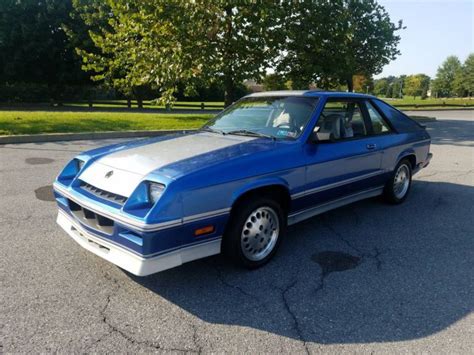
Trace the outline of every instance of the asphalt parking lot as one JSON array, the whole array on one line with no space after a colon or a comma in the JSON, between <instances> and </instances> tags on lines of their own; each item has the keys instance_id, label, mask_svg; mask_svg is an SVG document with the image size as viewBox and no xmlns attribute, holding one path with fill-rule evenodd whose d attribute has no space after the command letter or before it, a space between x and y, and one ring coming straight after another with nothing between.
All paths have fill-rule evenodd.
<instances>
[{"instance_id":1,"label":"asphalt parking lot","mask_svg":"<svg viewBox=\"0 0 474 355\"><path fill-rule=\"evenodd\" d=\"M293 226L275 259L265 267L251 272L235 268L219 255L144 278L134 277L84 250L65 234L55 223L56 207L52 200L51 185L60 168L77 153L113 141L84 141L0 146L0 352L204 352L313 353L324 352L345 353L392 352L471 353L474 346L474 223L474 111L429 112L439 121L426 124L432 137L432 164L416 176L410 196L404 204L397 206L386 205L378 199L364 201L332 211Z\"/></svg>"}]
</instances>

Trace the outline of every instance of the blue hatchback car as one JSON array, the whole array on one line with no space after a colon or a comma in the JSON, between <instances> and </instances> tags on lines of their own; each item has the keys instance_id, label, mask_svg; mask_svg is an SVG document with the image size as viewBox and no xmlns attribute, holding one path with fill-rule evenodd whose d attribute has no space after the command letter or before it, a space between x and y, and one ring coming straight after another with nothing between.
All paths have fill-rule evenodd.
<instances>
[{"instance_id":1,"label":"blue hatchback car","mask_svg":"<svg viewBox=\"0 0 474 355\"><path fill-rule=\"evenodd\" d=\"M219 114L198 131L118 144L84 152L68 163L54 183L55 196L59 207L57 222L80 245L99 256L136 275L144 276L180 265L186 262L223 252L239 264L249 268L256 268L268 262L274 255L285 234L287 226L340 206L381 194L388 202L396 204L403 202L409 193L412 175L430 163L430 136L422 126L388 104L372 96L349 93L313 91L278 91L253 94L243 98Z\"/></svg>"}]
</instances>

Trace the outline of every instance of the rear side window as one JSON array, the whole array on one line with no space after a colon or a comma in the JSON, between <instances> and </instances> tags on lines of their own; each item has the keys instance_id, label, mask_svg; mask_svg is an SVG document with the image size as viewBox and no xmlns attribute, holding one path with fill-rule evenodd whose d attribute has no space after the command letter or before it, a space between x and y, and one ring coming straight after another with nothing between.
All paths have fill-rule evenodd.
<instances>
[{"instance_id":1,"label":"rear side window","mask_svg":"<svg viewBox=\"0 0 474 355\"><path fill-rule=\"evenodd\" d=\"M380 100L377 99L372 102L381 110L384 115L390 122L395 129L399 132L410 132L422 130L422 126L404 114L388 104Z\"/></svg>"},{"instance_id":2,"label":"rear side window","mask_svg":"<svg viewBox=\"0 0 474 355\"><path fill-rule=\"evenodd\" d=\"M374 134L380 134L387 133L391 131L390 128L383 118L380 114L370 102L366 102L367 112L368 110L369 116L371 121Z\"/></svg>"}]
</instances>

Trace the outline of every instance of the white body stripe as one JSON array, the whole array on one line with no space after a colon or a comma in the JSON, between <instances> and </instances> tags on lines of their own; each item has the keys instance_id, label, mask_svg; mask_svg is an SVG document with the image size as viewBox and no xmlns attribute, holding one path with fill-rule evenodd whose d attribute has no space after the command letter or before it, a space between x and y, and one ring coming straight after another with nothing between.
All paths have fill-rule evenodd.
<instances>
[{"instance_id":1,"label":"white body stripe","mask_svg":"<svg viewBox=\"0 0 474 355\"><path fill-rule=\"evenodd\" d=\"M195 134L181 136L120 151L104 156L87 168L78 178L100 189L123 196L129 197L130 195L144 177L153 171L167 165L199 155L204 154L238 144L256 139L255 137L238 136L234 135L230 136L225 136L207 132L203 132ZM107 178L105 176L109 171L113 171L113 174Z\"/></svg>"}]
</instances>

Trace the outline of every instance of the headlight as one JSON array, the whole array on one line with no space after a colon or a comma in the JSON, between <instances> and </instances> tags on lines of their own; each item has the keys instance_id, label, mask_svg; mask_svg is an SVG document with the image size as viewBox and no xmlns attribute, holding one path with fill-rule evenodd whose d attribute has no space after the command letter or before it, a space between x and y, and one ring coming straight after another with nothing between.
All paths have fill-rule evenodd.
<instances>
[{"instance_id":1,"label":"headlight","mask_svg":"<svg viewBox=\"0 0 474 355\"><path fill-rule=\"evenodd\" d=\"M157 183L153 182L149 182L148 191L149 201L153 204L155 204L161 196L165 187L164 185Z\"/></svg>"},{"instance_id":2,"label":"headlight","mask_svg":"<svg viewBox=\"0 0 474 355\"><path fill-rule=\"evenodd\" d=\"M76 176L78 175L82 168L85 163L84 161L76 158L70 160L58 176L57 179L59 181L63 184L65 185L69 185Z\"/></svg>"}]
</instances>

